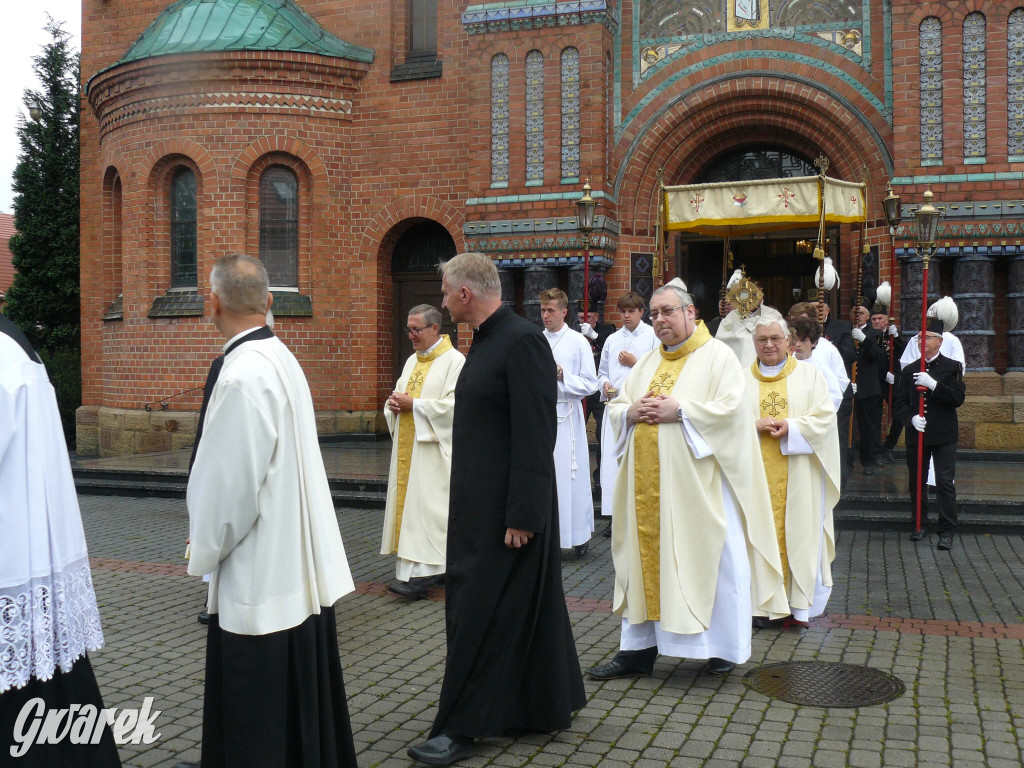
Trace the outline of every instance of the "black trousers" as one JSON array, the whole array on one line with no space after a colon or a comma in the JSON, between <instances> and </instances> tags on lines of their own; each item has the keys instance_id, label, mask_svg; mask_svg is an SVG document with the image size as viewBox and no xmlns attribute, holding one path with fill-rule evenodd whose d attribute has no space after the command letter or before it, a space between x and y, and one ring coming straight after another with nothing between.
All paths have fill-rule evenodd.
<instances>
[{"instance_id":1,"label":"black trousers","mask_svg":"<svg viewBox=\"0 0 1024 768\"><path fill-rule=\"evenodd\" d=\"M850 467L852 467L852 460L849 445L850 417L853 406L853 398L844 398L837 412L837 422L840 446L841 470L841 486L845 487Z\"/></svg>"},{"instance_id":2,"label":"black trousers","mask_svg":"<svg viewBox=\"0 0 1024 768\"><path fill-rule=\"evenodd\" d=\"M921 478L917 478L917 456L918 450L916 442L908 441L906 455L910 481L911 511L911 522L915 522L917 495L921 495L921 524L923 529L927 522L927 505L928 497L926 484L930 459L934 460L936 486L935 486L938 505L938 521L935 531L939 534L954 534L957 529L957 519L956 496L954 481L957 446L956 442L933 445L924 445L923 452Z\"/></svg>"},{"instance_id":3,"label":"black trousers","mask_svg":"<svg viewBox=\"0 0 1024 768\"><path fill-rule=\"evenodd\" d=\"M881 453L881 440L880 433L881 429L882 399L880 395L875 397L856 398L856 418L859 435L859 455L862 466L866 467L871 466Z\"/></svg>"},{"instance_id":4,"label":"black trousers","mask_svg":"<svg viewBox=\"0 0 1024 768\"><path fill-rule=\"evenodd\" d=\"M886 448L891 449L895 448L903 429L902 421L898 419L891 419L890 427L886 438L884 444Z\"/></svg>"}]
</instances>

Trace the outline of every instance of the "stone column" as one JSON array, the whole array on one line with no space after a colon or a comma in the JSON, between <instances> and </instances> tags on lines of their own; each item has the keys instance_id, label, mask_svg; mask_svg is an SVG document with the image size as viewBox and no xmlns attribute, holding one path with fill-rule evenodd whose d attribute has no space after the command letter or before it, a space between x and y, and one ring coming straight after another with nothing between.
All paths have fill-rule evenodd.
<instances>
[{"instance_id":1,"label":"stone column","mask_svg":"<svg viewBox=\"0 0 1024 768\"><path fill-rule=\"evenodd\" d=\"M959 319L955 332L963 345L967 370L994 371L994 307L995 293L994 256L988 246L961 248L961 254L954 264L954 300L958 306Z\"/></svg>"},{"instance_id":2,"label":"stone column","mask_svg":"<svg viewBox=\"0 0 1024 768\"><path fill-rule=\"evenodd\" d=\"M897 255L901 263L901 290L899 306L900 311L899 328L903 337L908 337L919 332L921 321L923 261L913 248L898 249ZM939 273L940 259L934 256L929 260L928 301L929 305L939 298L940 277Z\"/></svg>"},{"instance_id":3,"label":"stone column","mask_svg":"<svg viewBox=\"0 0 1024 768\"><path fill-rule=\"evenodd\" d=\"M583 309L584 271L582 260L579 264L574 264L569 267L569 280L568 284L569 312L567 321L571 328L578 329L577 314Z\"/></svg>"},{"instance_id":4,"label":"stone column","mask_svg":"<svg viewBox=\"0 0 1024 768\"><path fill-rule=\"evenodd\" d=\"M539 293L558 286L557 272L555 267L537 265L525 267L524 284L524 296L523 305L525 317L536 324L541 325Z\"/></svg>"},{"instance_id":5,"label":"stone column","mask_svg":"<svg viewBox=\"0 0 1024 768\"><path fill-rule=\"evenodd\" d=\"M504 267L499 267L498 270L501 289L502 304L512 310L515 311L515 272L511 269Z\"/></svg>"},{"instance_id":6,"label":"stone column","mask_svg":"<svg viewBox=\"0 0 1024 768\"><path fill-rule=\"evenodd\" d=\"M1024 371L1024 252L1018 249L1010 258L1008 276L1008 303L1009 315L1008 348L1009 365L1007 370Z\"/></svg>"}]
</instances>

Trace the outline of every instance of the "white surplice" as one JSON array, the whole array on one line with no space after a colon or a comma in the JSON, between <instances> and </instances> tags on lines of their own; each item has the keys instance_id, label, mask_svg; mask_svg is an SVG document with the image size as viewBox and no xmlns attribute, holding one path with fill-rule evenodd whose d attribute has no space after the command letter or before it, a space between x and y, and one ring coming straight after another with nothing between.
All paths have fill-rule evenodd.
<instances>
[{"instance_id":1,"label":"white surplice","mask_svg":"<svg viewBox=\"0 0 1024 768\"><path fill-rule=\"evenodd\" d=\"M762 304L753 312L746 317L741 317L736 309L731 310L719 325L715 338L728 346L736 355L743 369L748 367L757 359L753 343L753 332L757 322L760 318L782 319L781 315L776 309Z\"/></svg>"},{"instance_id":2,"label":"white surplice","mask_svg":"<svg viewBox=\"0 0 1024 768\"><path fill-rule=\"evenodd\" d=\"M190 521L191 555L187 572L196 576L212 572L209 593L209 612L218 614L221 629L240 635L263 635L296 627L308 617L331 609L336 600L354 589L320 450L310 389L298 361L277 337L244 342L228 354L209 401L203 435L188 483L187 499Z\"/></svg>"},{"instance_id":3,"label":"white surplice","mask_svg":"<svg viewBox=\"0 0 1024 768\"><path fill-rule=\"evenodd\" d=\"M31 358L12 337L0 332L0 692L25 686L31 679L47 681L59 673L70 673L76 660L104 645L79 506L55 395L43 364Z\"/></svg>"},{"instance_id":4,"label":"white surplice","mask_svg":"<svg viewBox=\"0 0 1024 768\"><path fill-rule=\"evenodd\" d=\"M557 435L554 457L559 507L560 546L564 549L588 542L594 529L594 515L588 440L583 413L582 398L597 391L597 379L592 350L589 343L583 335L564 324L558 332L543 331L556 362L563 370L563 380L558 382L557 419Z\"/></svg>"},{"instance_id":5,"label":"white surplice","mask_svg":"<svg viewBox=\"0 0 1024 768\"><path fill-rule=\"evenodd\" d=\"M633 354L638 360L649 351L657 348L660 342L652 327L641 321L634 331L630 331L624 326L608 337L603 348L598 372L599 392L602 401L607 401L604 392L605 383L610 383L617 391L633 368L619 362L619 354L624 351ZM600 466L601 496L601 516L612 516L612 511L615 479L618 469L618 460L614 451L615 432L608 421L608 414L606 409L601 434L601 462Z\"/></svg>"}]
</instances>

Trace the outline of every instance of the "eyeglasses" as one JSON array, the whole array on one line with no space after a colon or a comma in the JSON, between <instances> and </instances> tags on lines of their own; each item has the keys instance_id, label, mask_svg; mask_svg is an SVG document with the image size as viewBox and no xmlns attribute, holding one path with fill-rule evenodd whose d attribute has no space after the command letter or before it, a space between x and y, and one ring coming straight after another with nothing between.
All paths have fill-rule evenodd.
<instances>
[{"instance_id":1,"label":"eyeglasses","mask_svg":"<svg viewBox=\"0 0 1024 768\"><path fill-rule=\"evenodd\" d=\"M682 306L677 306L673 307L667 307L661 310L651 309L649 314L652 321L656 321L660 316L669 317L676 311L685 308Z\"/></svg>"},{"instance_id":2,"label":"eyeglasses","mask_svg":"<svg viewBox=\"0 0 1024 768\"><path fill-rule=\"evenodd\" d=\"M410 327L406 327L405 330L408 334L419 335L420 333L428 328L432 327L432 324L427 326L419 327L420 328Z\"/></svg>"},{"instance_id":3,"label":"eyeglasses","mask_svg":"<svg viewBox=\"0 0 1024 768\"><path fill-rule=\"evenodd\" d=\"M785 337L779 336L774 336L770 337L755 337L754 340L757 345L763 346L770 342L775 346L779 346L784 342L788 341Z\"/></svg>"}]
</instances>

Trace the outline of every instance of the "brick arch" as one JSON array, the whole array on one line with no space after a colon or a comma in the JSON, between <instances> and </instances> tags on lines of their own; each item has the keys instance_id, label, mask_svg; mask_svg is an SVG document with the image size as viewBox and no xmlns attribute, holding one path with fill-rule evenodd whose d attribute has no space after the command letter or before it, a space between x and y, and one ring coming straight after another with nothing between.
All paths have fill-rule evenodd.
<instances>
[{"instance_id":1,"label":"brick arch","mask_svg":"<svg viewBox=\"0 0 1024 768\"><path fill-rule=\"evenodd\" d=\"M430 195L414 194L393 199L389 204L378 210L364 230L361 236L360 253L376 255L378 262L378 274L384 279L390 278L390 247L387 252L387 258L382 258L384 248L388 243L392 247L399 236L412 224L424 220L432 220L444 226L455 242L457 251L461 251L465 246L465 239L462 230L465 218L463 213L446 201ZM405 227L399 226L407 222Z\"/></svg>"},{"instance_id":2,"label":"brick arch","mask_svg":"<svg viewBox=\"0 0 1024 768\"><path fill-rule=\"evenodd\" d=\"M251 168L261 157L277 153L293 156L302 162L309 171L313 194L317 194L320 188L326 188L328 175L326 166L318 153L302 140L284 136L277 135L263 137L253 142L238 154L230 172L231 184L237 190L244 189Z\"/></svg>"},{"instance_id":3,"label":"brick arch","mask_svg":"<svg viewBox=\"0 0 1024 768\"><path fill-rule=\"evenodd\" d=\"M752 135L806 152L806 143L825 148L833 163L830 175L861 181L861 167L867 166L871 184L881 189L892 168L888 147L854 115L839 109L830 94L776 77L771 82L762 77L732 78L677 99L638 130L626 157L622 159L615 189L622 226L641 231L649 230L655 212L658 168L666 170L665 184L690 183L701 167L723 151L750 143Z\"/></svg>"},{"instance_id":4,"label":"brick arch","mask_svg":"<svg viewBox=\"0 0 1024 768\"><path fill-rule=\"evenodd\" d=\"M203 146L188 138L175 138L161 141L154 145L147 154L141 167L148 169L148 183L152 185L160 174L166 158L170 156L182 156L188 158L196 167L204 182L204 188L212 190L218 188L216 163L211 155Z\"/></svg>"},{"instance_id":5,"label":"brick arch","mask_svg":"<svg viewBox=\"0 0 1024 768\"><path fill-rule=\"evenodd\" d=\"M938 17L943 24L953 22L959 10L955 9L946 4L932 2L919 5L907 18L907 23L912 29L917 29L922 21L926 18L933 16ZM966 14L960 13L961 16Z\"/></svg>"}]
</instances>

